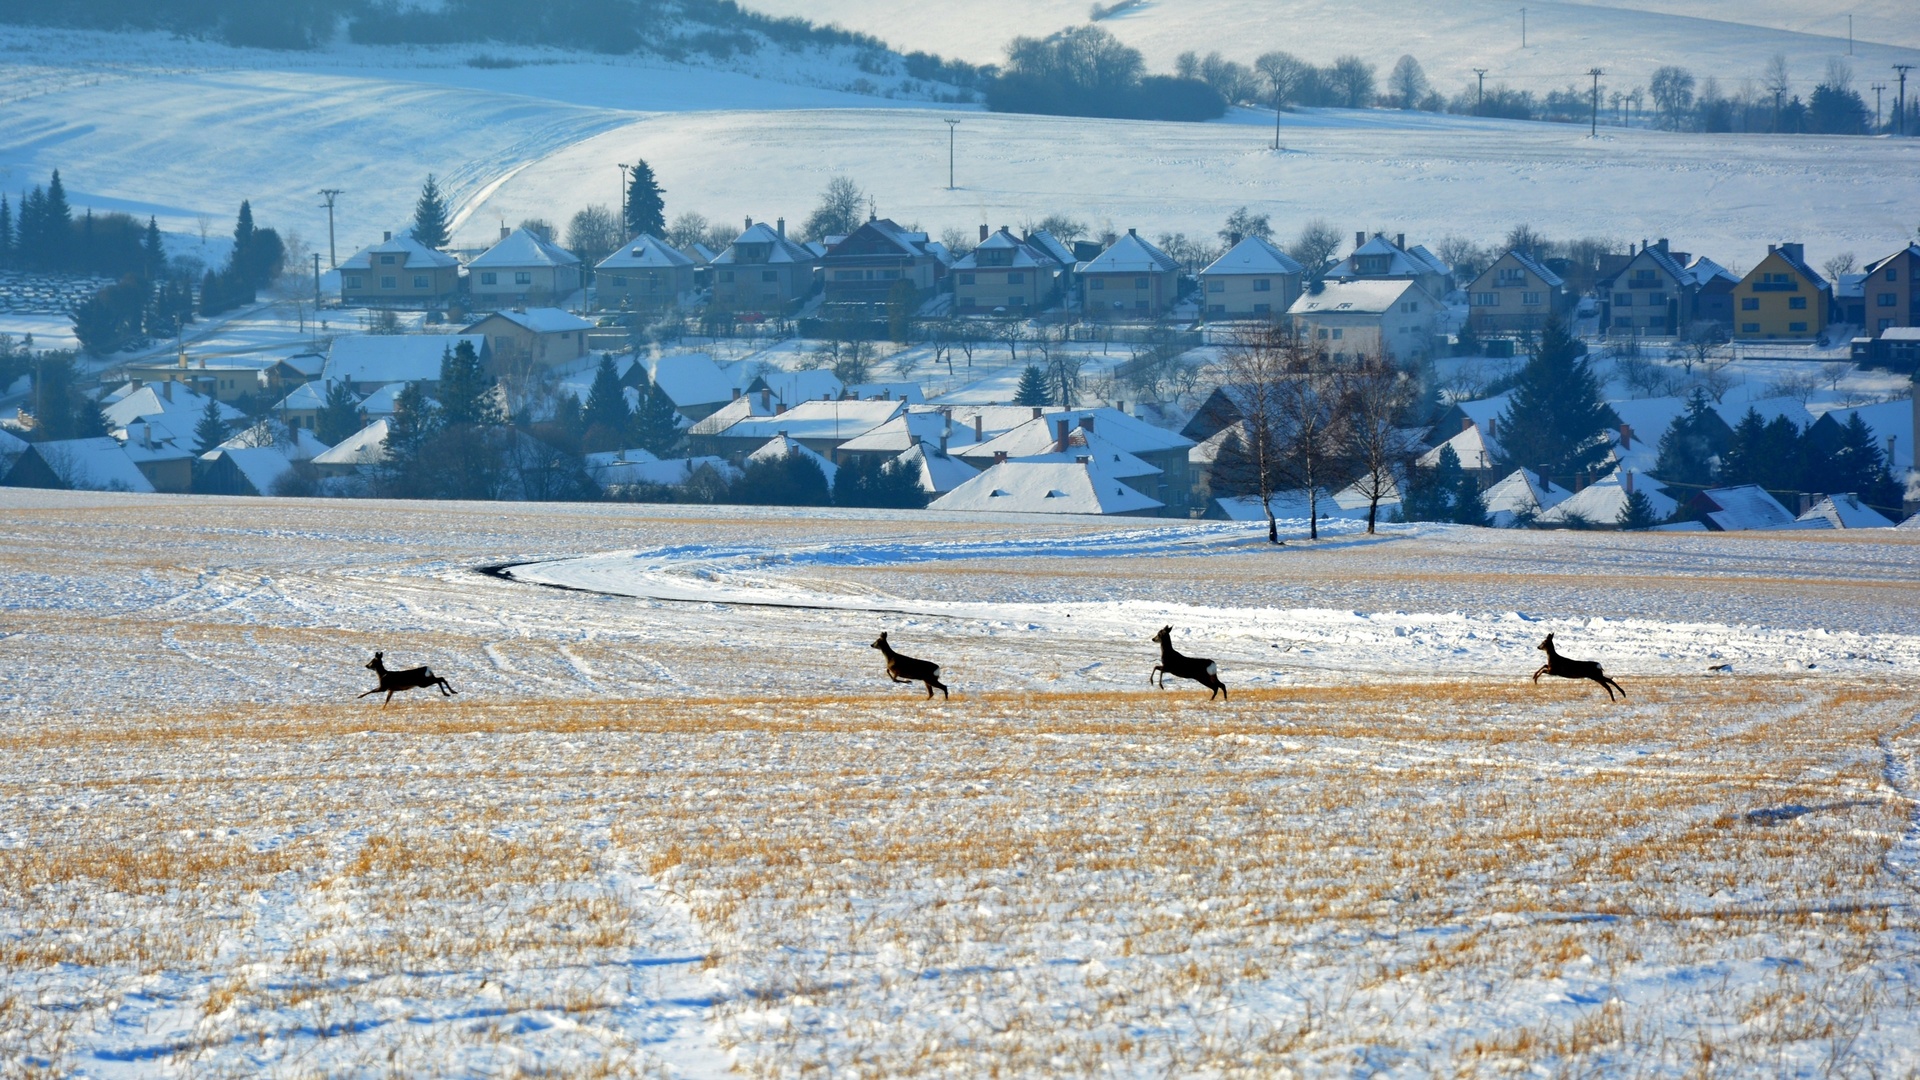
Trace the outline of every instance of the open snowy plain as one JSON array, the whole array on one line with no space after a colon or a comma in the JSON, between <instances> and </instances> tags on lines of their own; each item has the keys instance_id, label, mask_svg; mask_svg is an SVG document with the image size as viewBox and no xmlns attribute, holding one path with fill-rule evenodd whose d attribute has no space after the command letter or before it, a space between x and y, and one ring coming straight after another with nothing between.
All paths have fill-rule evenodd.
<instances>
[{"instance_id":1,"label":"open snowy plain","mask_svg":"<svg viewBox=\"0 0 1920 1080\"><path fill-rule=\"evenodd\" d=\"M1737 536L1503 533L1430 526L1269 547L1247 526L628 506L524 506L140 497L5 489L0 506L0 1075L860 1075L1417 1075L1508 1070L1591 1075L1902 1075L1920 1066L1920 842L1912 765L1920 740L1920 537L1903 532ZM1149 689L1150 633L1168 623L1181 649L1218 659L1233 700L1212 703L1190 682ZM460 695L359 700L373 651L445 675ZM1632 697L1610 704L1593 684L1527 680L1549 630L1569 655L1602 659ZM884 629L902 650L944 662L951 701L885 682L869 642Z\"/></svg>"}]
</instances>

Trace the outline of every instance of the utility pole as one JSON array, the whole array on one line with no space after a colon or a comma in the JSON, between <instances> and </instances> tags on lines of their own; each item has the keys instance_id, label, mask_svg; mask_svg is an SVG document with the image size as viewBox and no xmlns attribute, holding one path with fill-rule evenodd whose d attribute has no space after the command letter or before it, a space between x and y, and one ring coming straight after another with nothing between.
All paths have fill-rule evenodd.
<instances>
[{"instance_id":1,"label":"utility pole","mask_svg":"<svg viewBox=\"0 0 1920 1080\"><path fill-rule=\"evenodd\" d=\"M954 164L955 156L955 133L960 120L956 119L945 119L945 123L949 126L950 143L949 148L949 181L948 190L955 190Z\"/></svg>"},{"instance_id":2,"label":"utility pole","mask_svg":"<svg viewBox=\"0 0 1920 1080\"><path fill-rule=\"evenodd\" d=\"M1476 105L1476 115L1482 115L1484 103L1484 77L1488 70L1483 68L1474 68L1473 70L1477 77L1478 83L1478 89Z\"/></svg>"},{"instance_id":3,"label":"utility pole","mask_svg":"<svg viewBox=\"0 0 1920 1080\"><path fill-rule=\"evenodd\" d=\"M330 268L337 268L337 252L335 247L334 214L336 197L343 193L344 189L322 189L319 193L326 199L325 205L328 211L329 221L329 262Z\"/></svg>"},{"instance_id":4,"label":"utility pole","mask_svg":"<svg viewBox=\"0 0 1920 1080\"><path fill-rule=\"evenodd\" d=\"M1521 6L1520 10L1522 29L1522 49L1524 50L1527 46L1527 9Z\"/></svg>"},{"instance_id":5,"label":"utility pole","mask_svg":"<svg viewBox=\"0 0 1920 1080\"><path fill-rule=\"evenodd\" d=\"M1876 132L1880 129L1882 112L1882 93L1887 88L1886 84L1874 83L1871 87L1876 96L1874 128Z\"/></svg>"},{"instance_id":6,"label":"utility pole","mask_svg":"<svg viewBox=\"0 0 1920 1080\"><path fill-rule=\"evenodd\" d=\"M1848 56L1854 55L1853 40L1853 16L1850 12L1847 16L1848 24Z\"/></svg>"},{"instance_id":7,"label":"utility pole","mask_svg":"<svg viewBox=\"0 0 1920 1080\"><path fill-rule=\"evenodd\" d=\"M1899 86L1896 101L1896 110L1899 118L1898 133L1902 135L1906 135L1906 109L1904 91L1908 71L1914 66L1910 64L1895 64L1894 69L1898 74Z\"/></svg>"},{"instance_id":8,"label":"utility pole","mask_svg":"<svg viewBox=\"0 0 1920 1080\"><path fill-rule=\"evenodd\" d=\"M617 163L621 178L619 189L619 195L616 201L617 213L623 236L627 233L630 227L627 218L627 195L629 186L628 173L634 166L623 163Z\"/></svg>"},{"instance_id":9,"label":"utility pole","mask_svg":"<svg viewBox=\"0 0 1920 1080\"><path fill-rule=\"evenodd\" d=\"M1598 78L1605 73L1601 69L1595 67L1590 69L1588 73L1593 78L1592 91L1592 109L1590 119L1590 137L1597 137L1597 112L1599 99L1598 84Z\"/></svg>"},{"instance_id":10,"label":"utility pole","mask_svg":"<svg viewBox=\"0 0 1920 1080\"><path fill-rule=\"evenodd\" d=\"M319 255L316 251L313 255L314 295L315 315L316 321L322 301L321 283L319 261Z\"/></svg>"}]
</instances>

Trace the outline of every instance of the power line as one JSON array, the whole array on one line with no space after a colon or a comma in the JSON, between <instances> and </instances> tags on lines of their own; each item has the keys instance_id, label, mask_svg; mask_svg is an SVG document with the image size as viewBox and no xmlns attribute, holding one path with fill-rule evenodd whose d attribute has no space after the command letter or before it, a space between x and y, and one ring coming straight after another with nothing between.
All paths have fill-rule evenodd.
<instances>
[{"instance_id":1,"label":"power line","mask_svg":"<svg viewBox=\"0 0 1920 1080\"><path fill-rule=\"evenodd\" d=\"M1590 137L1597 137L1597 114L1599 99L1598 78L1605 73L1598 66L1590 69L1588 73L1592 78L1592 109L1590 119Z\"/></svg>"},{"instance_id":2,"label":"power line","mask_svg":"<svg viewBox=\"0 0 1920 1080\"><path fill-rule=\"evenodd\" d=\"M1899 87L1896 106L1899 116L1899 134L1906 135L1906 109L1904 91L1908 71L1914 66L1910 64L1896 64L1892 66L1898 74Z\"/></svg>"},{"instance_id":3,"label":"power line","mask_svg":"<svg viewBox=\"0 0 1920 1080\"><path fill-rule=\"evenodd\" d=\"M330 267L337 268L337 254L335 246L334 214L336 197L344 192L344 189L321 189L319 193L326 199L325 206L328 211L329 223L329 259Z\"/></svg>"},{"instance_id":4,"label":"power line","mask_svg":"<svg viewBox=\"0 0 1920 1080\"><path fill-rule=\"evenodd\" d=\"M1476 105L1476 116L1482 112L1484 104L1484 79L1489 69L1481 68L1473 68L1478 80L1478 91Z\"/></svg>"}]
</instances>

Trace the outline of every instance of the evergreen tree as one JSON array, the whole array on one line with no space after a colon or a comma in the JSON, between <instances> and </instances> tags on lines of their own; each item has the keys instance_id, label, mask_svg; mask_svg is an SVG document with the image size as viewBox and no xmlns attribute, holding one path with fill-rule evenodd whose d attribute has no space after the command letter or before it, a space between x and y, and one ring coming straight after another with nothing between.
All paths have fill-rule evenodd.
<instances>
[{"instance_id":1,"label":"evergreen tree","mask_svg":"<svg viewBox=\"0 0 1920 1080\"><path fill-rule=\"evenodd\" d=\"M633 415L627 401L625 388L620 383L615 362L611 354L603 354L596 371L581 417L583 430L582 447L586 452L600 452L619 449L625 445L632 428Z\"/></svg>"},{"instance_id":2,"label":"evergreen tree","mask_svg":"<svg viewBox=\"0 0 1920 1080\"><path fill-rule=\"evenodd\" d=\"M631 178L625 198L624 221L628 238L644 234L659 237L664 236L667 230L664 215L663 191L659 186L651 168L644 160L637 160L631 171Z\"/></svg>"},{"instance_id":3,"label":"evergreen tree","mask_svg":"<svg viewBox=\"0 0 1920 1080\"><path fill-rule=\"evenodd\" d=\"M1546 477L1572 477L1598 466L1609 450L1602 432L1613 417L1601 400L1599 383L1564 321L1554 316L1542 327L1539 347L1518 376L1509 407L1499 422L1501 442L1518 465L1543 468Z\"/></svg>"},{"instance_id":4,"label":"evergreen tree","mask_svg":"<svg viewBox=\"0 0 1920 1080\"><path fill-rule=\"evenodd\" d=\"M733 502L751 505L829 506L832 501L825 474L811 456L798 453L790 453L783 456L747 462L741 478L731 487L730 497Z\"/></svg>"},{"instance_id":5,"label":"evergreen tree","mask_svg":"<svg viewBox=\"0 0 1920 1080\"><path fill-rule=\"evenodd\" d=\"M1727 451L1728 434L1724 424L1717 414L1704 390L1696 387L1690 397L1686 413L1674 421L1660 441L1656 475L1668 483L1701 488L1712 486L1714 465Z\"/></svg>"},{"instance_id":6,"label":"evergreen tree","mask_svg":"<svg viewBox=\"0 0 1920 1080\"><path fill-rule=\"evenodd\" d=\"M1630 493L1616 518L1616 523L1622 530L1644 530L1658 524L1658 517L1650 500L1644 491L1636 489Z\"/></svg>"},{"instance_id":7,"label":"evergreen tree","mask_svg":"<svg viewBox=\"0 0 1920 1080\"><path fill-rule=\"evenodd\" d=\"M236 269L249 268L253 265L254 255L253 248L255 236L255 226L249 200L243 200L239 209L233 234L233 243L228 264Z\"/></svg>"},{"instance_id":8,"label":"evergreen tree","mask_svg":"<svg viewBox=\"0 0 1920 1080\"><path fill-rule=\"evenodd\" d=\"M641 388L642 392L633 416L632 428L637 445L662 458L674 457L680 451L685 438L680 425L680 416L671 399L656 383L649 382Z\"/></svg>"},{"instance_id":9,"label":"evergreen tree","mask_svg":"<svg viewBox=\"0 0 1920 1080\"><path fill-rule=\"evenodd\" d=\"M210 396L206 407L195 428L195 454L203 455L217 448L228 436L227 424L221 415L217 398Z\"/></svg>"},{"instance_id":10,"label":"evergreen tree","mask_svg":"<svg viewBox=\"0 0 1920 1080\"><path fill-rule=\"evenodd\" d=\"M143 238L142 249L145 274L149 281L159 281L166 272L167 262L162 235L157 226L157 220L151 215Z\"/></svg>"},{"instance_id":11,"label":"evergreen tree","mask_svg":"<svg viewBox=\"0 0 1920 1080\"><path fill-rule=\"evenodd\" d=\"M1410 468L1400 512L1400 519L1404 521L1451 521L1455 519L1455 503L1466 476L1456 453L1450 445L1443 445L1434 466Z\"/></svg>"},{"instance_id":12,"label":"evergreen tree","mask_svg":"<svg viewBox=\"0 0 1920 1080\"><path fill-rule=\"evenodd\" d=\"M0 194L0 268L10 267L13 263L15 244L15 232L13 212L10 202L4 194Z\"/></svg>"},{"instance_id":13,"label":"evergreen tree","mask_svg":"<svg viewBox=\"0 0 1920 1080\"><path fill-rule=\"evenodd\" d=\"M16 228L14 252L16 265L26 269L49 269L48 258L49 244L45 190L37 185L22 196Z\"/></svg>"},{"instance_id":14,"label":"evergreen tree","mask_svg":"<svg viewBox=\"0 0 1920 1080\"><path fill-rule=\"evenodd\" d=\"M488 427L500 424L502 419L494 392L494 380L488 376L473 344L467 340L461 340L457 345L444 351L440 376L440 412L443 425L450 427L465 425Z\"/></svg>"},{"instance_id":15,"label":"evergreen tree","mask_svg":"<svg viewBox=\"0 0 1920 1080\"><path fill-rule=\"evenodd\" d=\"M347 382L339 381L329 386L321 409L316 412L315 435L322 442L330 446L337 445L361 429L362 423L358 400Z\"/></svg>"},{"instance_id":16,"label":"evergreen tree","mask_svg":"<svg viewBox=\"0 0 1920 1080\"><path fill-rule=\"evenodd\" d=\"M384 443L385 457L379 476L379 486L385 494L405 498L425 497L428 493L424 466L425 450L438 429L437 411L426 394L422 383L410 382L395 398L395 408Z\"/></svg>"},{"instance_id":17,"label":"evergreen tree","mask_svg":"<svg viewBox=\"0 0 1920 1080\"><path fill-rule=\"evenodd\" d=\"M1484 527L1489 525L1489 517L1484 495L1475 476L1461 468L1456 455L1454 465L1459 474L1449 493L1451 506L1448 519L1456 523ZM1452 451L1449 446L1443 453L1443 457Z\"/></svg>"},{"instance_id":18,"label":"evergreen tree","mask_svg":"<svg viewBox=\"0 0 1920 1080\"><path fill-rule=\"evenodd\" d=\"M1828 474L1830 478L1825 486L1829 492L1864 492L1885 469L1884 456L1871 431L1858 412L1850 412L1848 423L1841 428L1840 444L1830 460Z\"/></svg>"},{"instance_id":19,"label":"evergreen tree","mask_svg":"<svg viewBox=\"0 0 1920 1080\"><path fill-rule=\"evenodd\" d=\"M449 241L449 212L434 175L430 174L424 184L415 208L412 235L416 241L430 248L439 249Z\"/></svg>"},{"instance_id":20,"label":"evergreen tree","mask_svg":"<svg viewBox=\"0 0 1920 1080\"><path fill-rule=\"evenodd\" d=\"M37 265L43 269L60 270L68 268L73 228L72 214L59 173L56 169L40 204L36 231Z\"/></svg>"},{"instance_id":21,"label":"evergreen tree","mask_svg":"<svg viewBox=\"0 0 1920 1080\"><path fill-rule=\"evenodd\" d=\"M1756 484L1772 492L1791 492L1801 490L1804 471L1801 434L1797 426L1783 415L1770 422L1764 421L1755 408L1750 408L1735 427L1717 481L1724 485Z\"/></svg>"},{"instance_id":22,"label":"evergreen tree","mask_svg":"<svg viewBox=\"0 0 1920 1080\"><path fill-rule=\"evenodd\" d=\"M1050 388L1044 371L1036 365L1028 365L1022 373L1014 399L1014 404L1024 406L1047 406L1052 404Z\"/></svg>"},{"instance_id":23,"label":"evergreen tree","mask_svg":"<svg viewBox=\"0 0 1920 1080\"><path fill-rule=\"evenodd\" d=\"M199 310L202 316L210 317L228 310L235 305L229 301L223 277L209 268L203 276L200 289Z\"/></svg>"},{"instance_id":24,"label":"evergreen tree","mask_svg":"<svg viewBox=\"0 0 1920 1080\"><path fill-rule=\"evenodd\" d=\"M833 501L836 506L882 508L924 508L927 498L914 471L896 459L881 461L862 455L853 458L841 466L836 474L833 487Z\"/></svg>"}]
</instances>

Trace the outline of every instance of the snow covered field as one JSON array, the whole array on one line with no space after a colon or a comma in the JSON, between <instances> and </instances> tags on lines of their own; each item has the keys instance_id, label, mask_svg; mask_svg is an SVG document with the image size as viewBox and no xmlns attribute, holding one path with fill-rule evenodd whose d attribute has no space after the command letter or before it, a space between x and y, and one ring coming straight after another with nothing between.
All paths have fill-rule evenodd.
<instances>
[{"instance_id":1,"label":"snow covered field","mask_svg":"<svg viewBox=\"0 0 1920 1080\"><path fill-rule=\"evenodd\" d=\"M524 507L89 495L5 489L0 511L0 1072L98 1076L395 1073L803 1074L1240 1075L1522 1070L1613 1075L1904 1073L1920 1065L1914 802L1920 538L1894 532L1717 536L1501 533L1432 526L1268 548L1244 526L630 506ZM1179 648L1218 659L1233 701L1209 704L1191 683L1148 689L1152 631L1170 622ZM396 664L431 663L460 696L358 701L374 649ZM1548 630L1570 656L1601 658L1633 697L1610 706L1591 684L1528 682ZM903 651L942 661L951 702L885 683L869 641L883 629Z\"/></svg>"}]
</instances>

